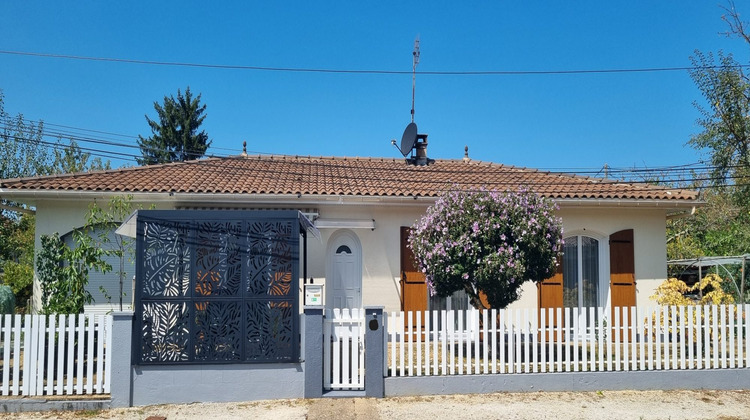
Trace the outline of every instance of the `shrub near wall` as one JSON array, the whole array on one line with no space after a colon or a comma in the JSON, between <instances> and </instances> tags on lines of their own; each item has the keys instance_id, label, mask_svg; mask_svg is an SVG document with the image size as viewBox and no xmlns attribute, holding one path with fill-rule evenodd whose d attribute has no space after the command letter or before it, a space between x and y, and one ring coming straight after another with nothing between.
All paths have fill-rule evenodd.
<instances>
[{"instance_id":1,"label":"shrub near wall","mask_svg":"<svg viewBox=\"0 0 750 420\"><path fill-rule=\"evenodd\" d=\"M0 314L13 314L15 311L15 297L10 287L6 285L0 285Z\"/></svg>"},{"instance_id":2,"label":"shrub near wall","mask_svg":"<svg viewBox=\"0 0 750 420\"><path fill-rule=\"evenodd\" d=\"M709 274L692 286L688 286L684 281L674 278L669 278L659 285L654 295L649 297L660 305L665 306L676 307L677 311L668 311L667 317L663 311L653 314L652 334L657 334L660 330L670 336L676 332L674 327L683 325L687 320L681 318L679 307L730 304L735 302L733 296L723 291L722 285L723 279L715 274ZM700 312L700 323L704 325L713 323L714 319L713 312ZM692 325L696 325L698 321L697 311L692 311ZM721 330L711 329L710 335L712 338L716 332L721 336ZM737 311L735 306L726 306L725 311ZM696 328L691 332L694 337L700 332ZM726 314L717 313L718 318L726 318ZM659 326L664 326L661 330Z\"/></svg>"}]
</instances>

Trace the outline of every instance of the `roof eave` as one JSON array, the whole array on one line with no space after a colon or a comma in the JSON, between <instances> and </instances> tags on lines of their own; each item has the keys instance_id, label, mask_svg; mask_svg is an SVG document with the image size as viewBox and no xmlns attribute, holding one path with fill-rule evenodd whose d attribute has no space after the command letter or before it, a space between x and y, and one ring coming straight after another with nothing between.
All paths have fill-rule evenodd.
<instances>
[{"instance_id":1,"label":"roof eave","mask_svg":"<svg viewBox=\"0 0 750 420\"><path fill-rule=\"evenodd\" d=\"M380 205L387 203L392 205L421 206L430 205L438 199L434 196L394 195L377 196L373 195L293 194L249 194L225 193L154 192L85 191L81 190L9 190L0 188L0 197L33 205L40 201L50 201L80 199L86 200L105 199L120 195L132 195L135 202L170 203L176 206L192 205L196 203L225 204L247 203L260 204L278 204L297 205L345 203L351 205ZM561 209L570 208L641 208L689 209L705 205L703 201L695 199L631 199L609 198L555 198L554 200Z\"/></svg>"}]
</instances>

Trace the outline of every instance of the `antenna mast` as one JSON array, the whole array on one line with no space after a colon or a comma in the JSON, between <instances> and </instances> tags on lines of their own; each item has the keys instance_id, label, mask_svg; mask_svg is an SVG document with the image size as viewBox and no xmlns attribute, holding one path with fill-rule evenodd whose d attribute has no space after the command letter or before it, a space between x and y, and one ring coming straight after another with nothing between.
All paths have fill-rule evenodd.
<instances>
[{"instance_id":1,"label":"antenna mast","mask_svg":"<svg viewBox=\"0 0 750 420\"><path fill-rule=\"evenodd\" d=\"M412 93L411 122L414 122L414 113L415 93L416 71L417 66L419 62L420 53L419 50L419 38L418 35L415 41L413 55L413 76Z\"/></svg>"}]
</instances>

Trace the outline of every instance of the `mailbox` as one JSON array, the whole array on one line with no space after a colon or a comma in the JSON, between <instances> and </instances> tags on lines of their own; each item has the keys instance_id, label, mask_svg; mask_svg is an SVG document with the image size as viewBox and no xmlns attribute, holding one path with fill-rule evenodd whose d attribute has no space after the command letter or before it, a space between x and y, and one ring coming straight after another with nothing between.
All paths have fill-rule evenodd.
<instances>
[{"instance_id":1,"label":"mailbox","mask_svg":"<svg viewBox=\"0 0 750 420\"><path fill-rule=\"evenodd\" d=\"M324 283L320 283L314 284L311 278L311 283L304 285L304 305L309 306L320 306L324 305Z\"/></svg>"}]
</instances>

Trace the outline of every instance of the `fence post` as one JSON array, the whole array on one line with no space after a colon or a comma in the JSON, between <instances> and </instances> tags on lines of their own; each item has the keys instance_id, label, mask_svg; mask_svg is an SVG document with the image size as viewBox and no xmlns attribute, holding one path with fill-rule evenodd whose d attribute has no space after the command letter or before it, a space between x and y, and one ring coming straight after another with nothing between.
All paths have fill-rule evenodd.
<instances>
[{"instance_id":1,"label":"fence post","mask_svg":"<svg viewBox=\"0 0 750 420\"><path fill-rule=\"evenodd\" d=\"M117 311L112 313L113 319L113 324L111 333L113 338L112 342L117 344L106 350L110 353L109 363L111 363L111 383L110 387L112 407L128 407L132 406L131 392L132 382L131 352L132 348L132 333L134 313L131 311Z\"/></svg>"},{"instance_id":2,"label":"fence post","mask_svg":"<svg viewBox=\"0 0 750 420\"><path fill-rule=\"evenodd\" d=\"M304 371L304 398L318 398L322 397L323 391L323 306L304 306L304 313L304 359L305 364Z\"/></svg>"},{"instance_id":3,"label":"fence post","mask_svg":"<svg viewBox=\"0 0 750 420\"><path fill-rule=\"evenodd\" d=\"M384 397L384 356L385 348L384 344L385 324L383 306L368 306L364 308L365 312L365 391L366 397L375 397L380 398Z\"/></svg>"}]
</instances>

